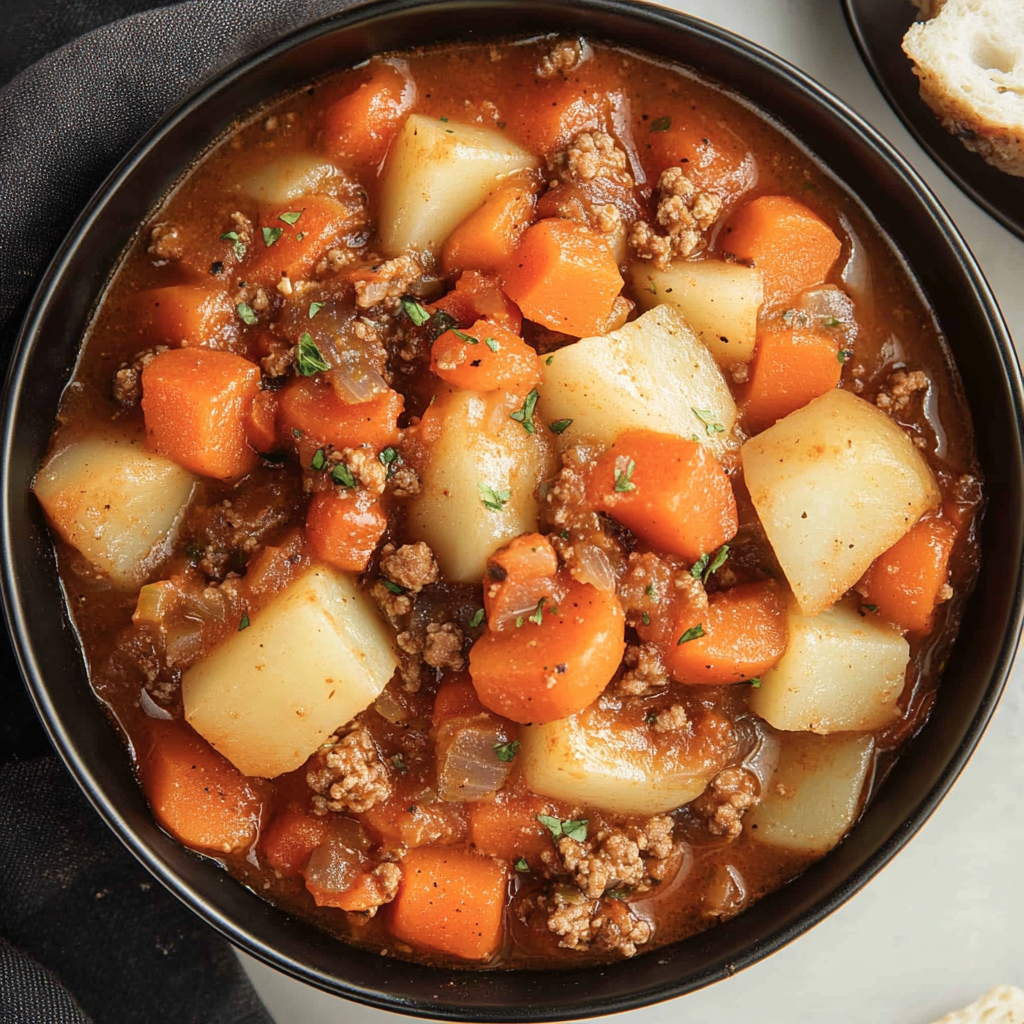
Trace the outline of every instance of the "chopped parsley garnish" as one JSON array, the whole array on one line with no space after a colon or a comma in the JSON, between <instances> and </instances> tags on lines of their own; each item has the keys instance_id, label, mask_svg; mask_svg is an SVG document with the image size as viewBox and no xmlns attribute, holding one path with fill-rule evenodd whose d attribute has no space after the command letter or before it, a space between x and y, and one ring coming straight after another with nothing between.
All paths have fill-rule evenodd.
<instances>
[{"instance_id":1,"label":"chopped parsley garnish","mask_svg":"<svg viewBox=\"0 0 1024 1024\"><path fill-rule=\"evenodd\" d=\"M567 542L570 538L570 534L568 530L562 529L559 533L560 540L561 539Z\"/></svg>"},{"instance_id":2,"label":"chopped parsley garnish","mask_svg":"<svg viewBox=\"0 0 1024 1024\"><path fill-rule=\"evenodd\" d=\"M642 621L645 626L649 626L651 621L649 612L644 611L642 615Z\"/></svg>"},{"instance_id":3,"label":"chopped parsley garnish","mask_svg":"<svg viewBox=\"0 0 1024 1024\"><path fill-rule=\"evenodd\" d=\"M391 478L401 461L399 454L395 448L389 446L381 451L378 456L378 460L386 469L386 474L387 480Z\"/></svg>"},{"instance_id":4,"label":"chopped parsley garnish","mask_svg":"<svg viewBox=\"0 0 1024 1024\"><path fill-rule=\"evenodd\" d=\"M649 278L649 285L646 290L647 290L653 295L657 295L657 287L653 279Z\"/></svg>"},{"instance_id":5,"label":"chopped parsley garnish","mask_svg":"<svg viewBox=\"0 0 1024 1024\"><path fill-rule=\"evenodd\" d=\"M444 123L448 123L449 122L449 118L445 116L440 116L439 120Z\"/></svg>"},{"instance_id":6,"label":"chopped parsley garnish","mask_svg":"<svg viewBox=\"0 0 1024 1024\"><path fill-rule=\"evenodd\" d=\"M692 407L692 411L705 426L707 434L712 435L725 431L725 427L714 419L714 413L708 410L703 410Z\"/></svg>"},{"instance_id":7,"label":"chopped parsley garnish","mask_svg":"<svg viewBox=\"0 0 1024 1024\"><path fill-rule=\"evenodd\" d=\"M522 424L528 434L536 434L536 428L533 419L534 411L540 395L536 389L532 389L526 397L523 406L518 410L510 413L510 418Z\"/></svg>"},{"instance_id":8,"label":"chopped parsley garnish","mask_svg":"<svg viewBox=\"0 0 1024 1024\"><path fill-rule=\"evenodd\" d=\"M493 352L498 352L500 347L497 340L491 337L486 337L484 341L488 348Z\"/></svg>"},{"instance_id":9,"label":"chopped parsley garnish","mask_svg":"<svg viewBox=\"0 0 1024 1024\"><path fill-rule=\"evenodd\" d=\"M300 338L297 348L297 368L299 373L304 376L311 376L318 372L330 369L330 364L326 362L317 346L308 332L304 332Z\"/></svg>"},{"instance_id":10,"label":"chopped parsley garnish","mask_svg":"<svg viewBox=\"0 0 1024 1024\"><path fill-rule=\"evenodd\" d=\"M709 563L711 556L710 554L702 554L699 559L695 562L690 571L691 576L696 579L701 579Z\"/></svg>"},{"instance_id":11,"label":"chopped parsley garnish","mask_svg":"<svg viewBox=\"0 0 1024 1024\"><path fill-rule=\"evenodd\" d=\"M719 548L710 564L703 573L703 583L707 584L709 577L720 568L728 558L730 549L728 543Z\"/></svg>"},{"instance_id":12,"label":"chopped parsley garnish","mask_svg":"<svg viewBox=\"0 0 1024 1024\"><path fill-rule=\"evenodd\" d=\"M437 310L430 318L430 326L431 340L434 341L448 330L456 326L457 322L446 310Z\"/></svg>"},{"instance_id":13,"label":"chopped parsley garnish","mask_svg":"<svg viewBox=\"0 0 1024 1024\"><path fill-rule=\"evenodd\" d=\"M450 328L452 333L466 344L470 344L475 345L479 343L479 339L467 334L456 328Z\"/></svg>"},{"instance_id":14,"label":"chopped parsley garnish","mask_svg":"<svg viewBox=\"0 0 1024 1024\"><path fill-rule=\"evenodd\" d=\"M404 761L403 755L400 753L395 753L390 759L392 765L396 771L403 775L407 773L408 769Z\"/></svg>"},{"instance_id":15,"label":"chopped parsley garnish","mask_svg":"<svg viewBox=\"0 0 1024 1024\"><path fill-rule=\"evenodd\" d=\"M314 318L323 306L324 302L311 302L309 307L308 314L309 319Z\"/></svg>"},{"instance_id":16,"label":"chopped parsley garnish","mask_svg":"<svg viewBox=\"0 0 1024 1024\"><path fill-rule=\"evenodd\" d=\"M842 364L844 364L851 358L853 354L852 350L846 349L840 349L837 354L838 361Z\"/></svg>"},{"instance_id":17,"label":"chopped parsley garnish","mask_svg":"<svg viewBox=\"0 0 1024 1024\"><path fill-rule=\"evenodd\" d=\"M522 616L518 616L515 622L516 628L522 628L524 623L524 619Z\"/></svg>"},{"instance_id":18,"label":"chopped parsley garnish","mask_svg":"<svg viewBox=\"0 0 1024 1024\"><path fill-rule=\"evenodd\" d=\"M520 747L520 740L514 740L507 743L497 743L492 746L499 761L507 763L513 761Z\"/></svg>"},{"instance_id":19,"label":"chopped parsley garnish","mask_svg":"<svg viewBox=\"0 0 1024 1024\"><path fill-rule=\"evenodd\" d=\"M652 580L645 588L645 594L650 597L655 598L657 595L655 586Z\"/></svg>"},{"instance_id":20,"label":"chopped parsley garnish","mask_svg":"<svg viewBox=\"0 0 1024 1024\"><path fill-rule=\"evenodd\" d=\"M654 725L658 718L658 711L654 710L650 710L645 717L646 724L650 725Z\"/></svg>"},{"instance_id":21,"label":"chopped parsley garnish","mask_svg":"<svg viewBox=\"0 0 1024 1024\"><path fill-rule=\"evenodd\" d=\"M258 318L254 310L246 303L241 302L236 305L236 311L240 319L248 325L252 326L258 323Z\"/></svg>"},{"instance_id":22,"label":"chopped parsley garnish","mask_svg":"<svg viewBox=\"0 0 1024 1024\"><path fill-rule=\"evenodd\" d=\"M582 843L586 840L589 819L571 820L564 820L547 815L537 815L536 820L550 831L553 838L557 839L565 836Z\"/></svg>"},{"instance_id":23,"label":"chopped parsley garnish","mask_svg":"<svg viewBox=\"0 0 1024 1024\"><path fill-rule=\"evenodd\" d=\"M552 364L554 360L554 355L550 355L545 361L545 365L552 365Z\"/></svg>"},{"instance_id":24,"label":"chopped parsley garnish","mask_svg":"<svg viewBox=\"0 0 1024 1024\"><path fill-rule=\"evenodd\" d=\"M529 617L529 621L537 625L541 625L543 616L543 607L547 599L543 597L540 598L534 611Z\"/></svg>"},{"instance_id":25,"label":"chopped parsley garnish","mask_svg":"<svg viewBox=\"0 0 1024 1024\"><path fill-rule=\"evenodd\" d=\"M242 616L238 627L238 631L241 631L249 627L251 623L247 613Z\"/></svg>"},{"instance_id":26,"label":"chopped parsley garnish","mask_svg":"<svg viewBox=\"0 0 1024 1024\"><path fill-rule=\"evenodd\" d=\"M232 249L237 259L241 260L244 256L247 250L246 243L240 239L239 234L235 231L230 231L221 235L219 239L232 242Z\"/></svg>"},{"instance_id":27,"label":"chopped parsley garnish","mask_svg":"<svg viewBox=\"0 0 1024 1024\"><path fill-rule=\"evenodd\" d=\"M626 463L625 468L620 468L617 464L614 470L614 490L619 493L627 493L636 489L636 485L632 482L631 478L635 469L635 460L629 459Z\"/></svg>"},{"instance_id":28,"label":"chopped parsley garnish","mask_svg":"<svg viewBox=\"0 0 1024 1024\"><path fill-rule=\"evenodd\" d=\"M521 856L516 861L514 865L515 872L526 873L530 872L530 868L526 858Z\"/></svg>"},{"instance_id":29,"label":"chopped parsley garnish","mask_svg":"<svg viewBox=\"0 0 1024 1024\"><path fill-rule=\"evenodd\" d=\"M300 438L304 436L304 432L298 428L292 428L292 435L296 438Z\"/></svg>"},{"instance_id":30,"label":"chopped parsley garnish","mask_svg":"<svg viewBox=\"0 0 1024 1024\"><path fill-rule=\"evenodd\" d=\"M652 121L649 130L652 132L657 132L668 131L671 126L671 117L667 116L662 116Z\"/></svg>"},{"instance_id":31,"label":"chopped parsley garnish","mask_svg":"<svg viewBox=\"0 0 1024 1024\"><path fill-rule=\"evenodd\" d=\"M841 325L844 322L833 316L825 317L822 322L823 326L827 328L833 328Z\"/></svg>"},{"instance_id":32,"label":"chopped parsley garnish","mask_svg":"<svg viewBox=\"0 0 1024 1024\"><path fill-rule=\"evenodd\" d=\"M624 889L611 889L604 892L604 897L617 900L625 900L630 893L630 890Z\"/></svg>"},{"instance_id":33,"label":"chopped parsley garnish","mask_svg":"<svg viewBox=\"0 0 1024 1024\"><path fill-rule=\"evenodd\" d=\"M479 608L474 613L472 617L470 618L469 623L470 628L477 628L483 623L485 616L485 608Z\"/></svg>"},{"instance_id":34,"label":"chopped parsley garnish","mask_svg":"<svg viewBox=\"0 0 1024 1024\"><path fill-rule=\"evenodd\" d=\"M760 688L761 684L761 677L754 677L749 680L750 687L755 688Z\"/></svg>"},{"instance_id":35,"label":"chopped parsley garnish","mask_svg":"<svg viewBox=\"0 0 1024 1024\"><path fill-rule=\"evenodd\" d=\"M548 426L552 433L560 435L572 424L573 420L569 418L554 421Z\"/></svg>"},{"instance_id":36,"label":"chopped parsley garnish","mask_svg":"<svg viewBox=\"0 0 1024 1024\"><path fill-rule=\"evenodd\" d=\"M398 595L406 593L405 589L398 584L387 578L382 576L380 580L387 590L394 594Z\"/></svg>"},{"instance_id":37,"label":"chopped parsley garnish","mask_svg":"<svg viewBox=\"0 0 1024 1024\"><path fill-rule=\"evenodd\" d=\"M477 487L482 504L489 510L499 512L503 510L505 504L510 500L511 494L510 490L496 490L488 485L483 483L478 483Z\"/></svg>"},{"instance_id":38,"label":"chopped parsley garnish","mask_svg":"<svg viewBox=\"0 0 1024 1024\"><path fill-rule=\"evenodd\" d=\"M406 297L401 300L401 306L403 310L415 326L421 326L431 319L431 314L419 303L414 299Z\"/></svg>"},{"instance_id":39,"label":"chopped parsley garnish","mask_svg":"<svg viewBox=\"0 0 1024 1024\"><path fill-rule=\"evenodd\" d=\"M296 236L297 240L301 242L304 238L306 233L299 231Z\"/></svg>"},{"instance_id":40,"label":"chopped parsley garnish","mask_svg":"<svg viewBox=\"0 0 1024 1024\"><path fill-rule=\"evenodd\" d=\"M878 611L878 605L874 604L863 604L862 607L868 611L874 613Z\"/></svg>"},{"instance_id":41,"label":"chopped parsley garnish","mask_svg":"<svg viewBox=\"0 0 1024 1024\"><path fill-rule=\"evenodd\" d=\"M782 313L782 319L789 325L805 326L808 322L808 317L805 311L790 308L786 310Z\"/></svg>"},{"instance_id":42,"label":"chopped parsley garnish","mask_svg":"<svg viewBox=\"0 0 1024 1024\"><path fill-rule=\"evenodd\" d=\"M333 482L349 489L356 489L358 485L357 481L348 466L343 463L338 463L331 472L330 477Z\"/></svg>"},{"instance_id":43,"label":"chopped parsley garnish","mask_svg":"<svg viewBox=\"0 0 1024 1024\"><path fill-rule=\"evenodd\" d=\"M301 211L288 211L278 216L278 219L288 225L293 226L299 219L304 211L304 207Z\"/></svg>"},{"instance_id":44,"label":"chopped parsley garnish","mask_svg":"<svg viewBox=\"0 0 1024 1024\"><path fill-rule=\"evenodd\" d=\"M310 468L318 472L323 470L326 464L326 456L323 449L318 449L311 460Z\"/></svg>"},{"instance_id":45,"label":"chopped parsley garnish","mask_svg":"<svg viewBox=\"0 0 1024 1024\"><path fill-rule=\"evenodd\" d=\"M276 227L273 228L263 227L262 232L264 242L267 247L273 246L279 239L283 233L285 229Z\"/></svg>"},{"instance_id":46,"label":"chopped parsley garnish","mask_svg":"<svg viewBox=\"0 0 1024 1024\"><path fill-rule=\"evenodd\" d=\"M681 645L704 636L705 632L702 623L698 623L697 625L686 630L677 641L677 645Z\"/></svg>"}]
</instances>

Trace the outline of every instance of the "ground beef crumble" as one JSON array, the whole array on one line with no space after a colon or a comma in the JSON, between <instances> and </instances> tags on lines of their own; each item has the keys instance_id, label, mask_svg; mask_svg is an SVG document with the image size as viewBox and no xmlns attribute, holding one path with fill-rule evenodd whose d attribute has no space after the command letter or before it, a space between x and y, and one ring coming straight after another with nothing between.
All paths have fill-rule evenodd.
<instances>
[{"instance_id":1,"label":"ground beef crumble","mask_svg":"<svg viewBox=\"0 0 1024 1024\"><path fill-rule=\"evenodd\" d=\"M115 372L112 388L113 397L120 407L123 413L132 409L141 401L142 395L141 375L144 369L156 356L168 349L166 345L159 345L139 353L131 362L123 365Z\"/></svg>"},{"instance_id":2,"label":"ground beef crumble","mask_svg":"<svg viewBox=\"0 0 1024 1024\"><path fill-rule=\"evenodd\" d=\"M592 946L607 952L618 952L627 957L634 957L639 946L649 942L654 932L650 923L635 917L625 902L612 899L596 901L585 900L560 902L557 898L544 905L548 913L547 928L560 938L559 945L571 949L587 949Z\"/></svg>"},{"instance_id":3,"label":"ground beef crumble","mask_svg":"<svg viewBox=\"0 0 1024 1024\"><path fill-rule=\"evenodd\" d=\"M891 374L874 400L877 407L890 414L906 414L917 392L926 392L930 385L929 379L924 372L919 370L909 371L900 368Z\"/></svg>"},{"instance_id":4,"label":"ground beef crumble","mask_svg":"<svg viewBox=\"0 0 1024 1024\"><path fill-rule=\"evenodd\" d=\"M365 914L367 918L373 918L380 906L392 901L397 894L402 877L402 871L398 864L385 861L372 870L363 880L363 890L368 905Z\"/></svg>"},{"instance_id":5,"label":"ground beef crumble","mask_svg":"<svg viewBox=\"0 0 1024 1024\"><path fill-rule=\"evenodd\" d=\"M178 226L168 222L157 223L151 230L150 243L147 252L163 260L174 261L181 259L185 251Z\"/></svg>"},{"instance_id":6,"label":"ground beef crumble","mask_svg":"<svg viewBox=\"0 0 1024 1024\"><path fill-rule=\"evenodd\" d=\"M557 152L548 160L548 168L562 181L591 181L598 177L612 180L627 186L633 186L633 180L628 170L628 156L608 133L598 132L582 132L563 150Z\"/></svg>"},{"instance_id":7,"label":"ground beef crumble","mask_svg":"<svg viewBox=\"0 0 1024 1024\"><path fill-rule=\"evenodd\" d=\"M396 549L393 544L388 544L381 551L381 571L391 581L411 593L417 593L426 586L437 582L439 575L438 565L430 548L425 542L419 542L403 545Z\"/></svg>"},{"instance_id":8,"label":"ground beef crumble","mask_svg":"<svg viewBox=\"0 0 1024 1024\"><path fill-rule=\"evenodd\" d=\"M657 647L652 644L628 645L623 659L627 669L615 684L615 689L618 694L625 696L645 696L661 691L669 685L669 677Z\"/></svg>"},{"instance_id":9,"label":"ground beef crumble","mask_svg":"<svg viewBox=\"0 0 1024 1024\"><path fill-rule=\"evenodd\" d=\"M356 724L344 735L337 733L331 736L314 757L307 775L307 784L313 792L312 805L314 813L322 816L331 811L350 811L362 813L388 798L392 790L388 771L369 732L360 724Z\"/></svg>"},{"instance_id":10,"label":"ground beef crumble","mask_svg":"<svg viewBox=\"0 0 1024 1024\"><path fill-rule=\"evenodd\" d=\"M709 192L700 192L679 167L670 167L663 171L656 186L660 195L656 213L656 221L667 233L659 235L652 226L644 221L637 221L630 234L629 243L639 258L652 260L659 269L668 269L673 258L687 258L706 246L705 233L721 213L722 202L719 196Z\"/></svg>"},{"instance_id":11,"label":"ground beef crumble","mask_svg":"<svg viewBox=\"0 0 1024 1024\"><path fill-rule=\"evenodd\" d=\"M696 815L704 820L706 827L711 834L734 839L741 834L743 814L757 804L760 798L760 783L753 773L741 767L730 767L718 773L703 794L689 805Z\"/></svg>"},{"instance_id":12,"label":"ground beef crumble","mask_svg":"<svg viewBox=\"0 0 1024 1024\"><path fill-rule=\"evenodd\" d=\"M409 293L411 286L424 275L424 268L418 259L409 253L368 268L363 268L352 273L350 280L355 290L356 304L359 309L367 309L389 299L396 300Z\"/></svg>"},{"instance_id":13,"label":"ground beef crumble","mask_svg":"<svg viewBox=\"0 0 1024 1024\"><path fill-rule=\"evenodd\" d=\"M563 40L556 43L552 50L543 57L537 66L536 73L541 79L550 79L561 73L571 71L584 61L588 54L588 48L581 38L573 40Z\"/></svg>"}]
</instances>

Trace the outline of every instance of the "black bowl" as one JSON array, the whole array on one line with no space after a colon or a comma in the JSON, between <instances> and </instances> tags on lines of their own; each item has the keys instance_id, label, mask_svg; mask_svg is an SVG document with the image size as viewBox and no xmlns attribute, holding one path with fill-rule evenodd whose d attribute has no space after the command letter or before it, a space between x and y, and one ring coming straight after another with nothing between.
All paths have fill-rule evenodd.
<instances>
[{"instance_id":1,"label":"black bowl","mask_svg":"<svg viewBox=\"0 0 1024 1024\"><path fill-rule=\"evenodd\" d=\"M554 1021L627 1010L688 992L733 974L780 948L843 903L885 865L933 811L967 761L997 703L1019 638L1024 515L1020 373L1004 324L980 270L947 216L913 169L862 120L805 75L740 37L680 14L624 0L491 0L421 3L414 0L381 0L300 31L223 75L150 133L113 174L76 224L41 284L23 330L8 384L2 465L4 596L8 620L29 690L54 743L97 810L142 863L189 906L248 953L302 980L366 1004L421 1016L470 1021ZM812 151L869 209L911 267L952 348L975 419L978 456L987 480L989 505L982 532L983 567L930 720L903 756L848 839L792 883L723 925L635 960L592 968L515 972L435 969L380 957L345 945L261 900L209 861L186 851L156 827L119 738L91 693L76 635L67 614L46 523L29 491L94 304L125 247L153 208L202 148L219 136L239 113L314 76L382 51L459 37L474 38L552 30L587 33L682 62L746 97Z\"/></svg>"}]
</instances>

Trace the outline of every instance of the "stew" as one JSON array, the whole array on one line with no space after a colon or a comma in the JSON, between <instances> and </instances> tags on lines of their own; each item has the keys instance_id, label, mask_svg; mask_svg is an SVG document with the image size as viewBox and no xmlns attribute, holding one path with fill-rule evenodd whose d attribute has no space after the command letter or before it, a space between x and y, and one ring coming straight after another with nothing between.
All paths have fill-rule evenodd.
<instances>
[{"instance_id":1,"label":"stew","mask_svg":"<svg viewBox=\"0 0 1024 1024\"><path fill-rule=\"evenodd\" d=\"M96 693L123 731L156 820L183 845L221 862L240 883L343 939L390 954L469 965L538 966L633 956L730 918L840 843L929 709L978 563L975 531L983 493L956 369L910 274L871 219L801 146L738 99L687 71L595 40L542 38L384 54L252 112L193 167L136 238L98 307L34 489L53 527L61 574Z\"/></svg>"}]
</instances>

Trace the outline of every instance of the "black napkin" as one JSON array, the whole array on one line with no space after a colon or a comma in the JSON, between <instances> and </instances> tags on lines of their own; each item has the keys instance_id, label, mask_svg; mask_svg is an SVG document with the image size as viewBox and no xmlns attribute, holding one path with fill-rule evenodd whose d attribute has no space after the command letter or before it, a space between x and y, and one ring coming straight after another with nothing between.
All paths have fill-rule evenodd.
<instances>
[{"instance_id":1,"label":"black napkin","mask_svg":"<svg viewBox=\"0 0 1024 1024\"><path fill-rule=\"evenodd\" d=\"M6 1024L215 1024L271 1024L227 944L158 885L109 832L53 754L25 693L5 636L0 643L0 1018ZM18 327L42 272L81 209L116 164L154 123L217 73L291 30L349 6L354 0L195 0L157 8L145 0L0 0L0 83L9 82L0 91L0 372L6 372Z\"/></svg>"}]
</instances>

